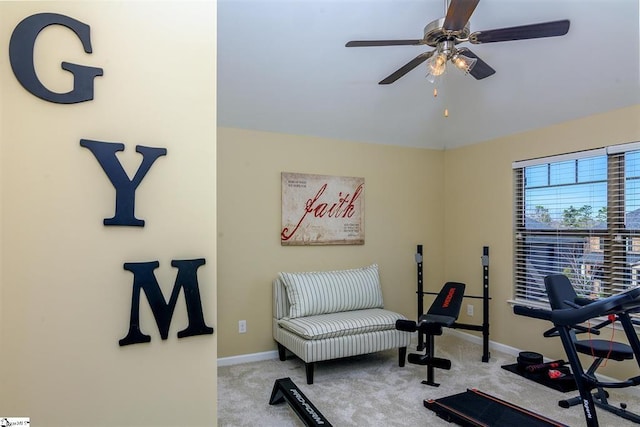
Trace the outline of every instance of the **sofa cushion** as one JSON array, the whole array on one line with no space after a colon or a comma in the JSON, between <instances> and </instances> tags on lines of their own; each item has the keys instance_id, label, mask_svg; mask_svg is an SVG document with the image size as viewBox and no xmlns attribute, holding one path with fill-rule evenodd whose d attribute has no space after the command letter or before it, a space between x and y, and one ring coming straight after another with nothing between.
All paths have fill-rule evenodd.
<instances>
[{"instance_id":1,"label":"sofa cushion","mask_svg":"<svg viewBox=\"0 0 640 427\"><path fill-rule=\"evenodd\" d=\"M290 305L289 317L293 318L346 311L383 307L383 301L377 263L370 266L356 269L320 272L278 273L285 287Z\"/></svg>"},{"instance_id":2,"label":"sofa cushion","mask_svg":"<svg viewBox=\"0 0 640 427\"><path fill-rule=\"evenodd\" d=\"M357 310L346 312L340 312L292 319L288 318L282 319L278 321L278 325L287 330L306 339L316 340L386 330L395 328L396 319L407 319L398 313L378 308L372 309Z\"/></svg>"}]
</instances>

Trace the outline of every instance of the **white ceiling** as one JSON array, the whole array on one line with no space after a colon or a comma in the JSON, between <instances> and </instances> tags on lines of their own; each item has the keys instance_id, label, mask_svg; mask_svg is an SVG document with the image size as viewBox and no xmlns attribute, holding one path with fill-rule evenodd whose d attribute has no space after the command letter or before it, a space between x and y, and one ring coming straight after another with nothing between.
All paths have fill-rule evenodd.
<instances>
[{"instance_id":1,"label":"white ceiling","mask_svg":"<svg viewBox=\"0 0 640 427\"><path fill-rule=\"evenodd\" d=\"M454 69L449 69L438 89L438 98L433 98L433 85L424 78L426 66L422 65L391 85L377 85L379 81L420 53L431 50L429 46L402 46L345 48L348 40L393 39L420 39L426 24L444 15L444 0L218 0L218 126L404 146L443 149L458 147L640 103L639 0L481 0L470 20L471 32L564 19L572 21L569 33L561 37L503 42L480 45L464 44L497 71L495 75L479 81ZM444 117L444 108L449 110L449 118Z\"/></svg>"}]
</instances>

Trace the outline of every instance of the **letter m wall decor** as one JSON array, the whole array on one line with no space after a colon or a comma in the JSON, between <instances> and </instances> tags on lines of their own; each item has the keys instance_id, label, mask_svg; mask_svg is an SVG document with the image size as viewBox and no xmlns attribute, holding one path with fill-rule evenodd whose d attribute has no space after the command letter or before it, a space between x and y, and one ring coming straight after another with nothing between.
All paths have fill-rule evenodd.
<instances>
[{"instance_id":1,"label":"letter m wall decor","mask_svg":"<svg viewBox=\"0 0 640 427\"><path fill-rule=\"evenodd\" d=\"M342 177L283 172L281 176L282 194L282 216L281 245L364 245L364 178L352 177Z\"/></svg>"}]
</instances>

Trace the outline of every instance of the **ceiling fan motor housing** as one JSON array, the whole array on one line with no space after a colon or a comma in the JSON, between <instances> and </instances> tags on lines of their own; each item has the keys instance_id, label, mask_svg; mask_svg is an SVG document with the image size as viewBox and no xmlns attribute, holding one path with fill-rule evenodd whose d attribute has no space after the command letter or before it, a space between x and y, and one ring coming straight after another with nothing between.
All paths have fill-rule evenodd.
<instances>
[{"instance_id":1,"label":"ceiling fan motor housing","mask_svg":"<svg viewBox=\"0 0 640 427\"><path fill-rule=\"evenodd\" d=\"M456 44L466 41L470 33L470 26L468 21L462 30L454 31L448 31L443 28L445 18L441 18L431 22L424 27L424 37L423 39L424 43L432 47L436 47L441 41L449 40Z\"/></svg>"}]
</instances>

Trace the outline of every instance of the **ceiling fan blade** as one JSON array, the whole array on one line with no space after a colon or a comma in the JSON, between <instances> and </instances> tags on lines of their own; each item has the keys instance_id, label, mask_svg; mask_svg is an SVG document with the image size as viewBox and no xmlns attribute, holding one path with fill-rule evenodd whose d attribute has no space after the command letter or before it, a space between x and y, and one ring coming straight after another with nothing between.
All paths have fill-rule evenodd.
<instances>
[{"instance_id":1,"label":"ceiling fan blade","mask_svg":"<svg viewBox=\"0 0 640 427\"><path fill-rule=\"evenodd\" d=\"M477 44L499 42L507 41L560 36L567 34L570 24L570 20L558 20L549 22L520 26L475 32L469 35L469 41L473 44Z\"/></svg>"},{"instance_id":2,"label":"ceiling fan blade","mask_svg":"<svg viewBox=\"0 0 640 427\"><path fill-rule=\"evenodd\" d=\"M418 45L423 44L421 39L410 39L406 40L382 40L360 41L350 41L346 43L345 47L364 47L387 46L410 45Z\"/></svg>"},{"instance_id":3,"label":"ceiling fan blade","mask_svg":"<svg viewBox=\"0 0 640 427\"><path fill-rule=\"evenodd\" d=\"M426 52L419 55L397 70L379 82L380 85L390 84L394 82L412 70L432 56L435 51Z\"/></svg>"},{"instance_id":4,"label":"ceiling fan blade","mask_svg":"<svg viewBox=\"0 0 640 427\"><path fill-rule=\"evenodd\" d=\"M480 0L451 0L443 25L443 29L450 31L459 31L463 29L469 20Z\"/></svg>"},{"instance_id":5,"label":"ceiling fan blade","mask_svg":"<svg viewBox=\"0 0 640 427\"><path fill-rule=\"evenodd\" d=\"M458 50L458 54L462 55L467 57L476 59L476 62L469 72L475 79L480 80L495 74L495 70L470 50L467 48L462 48Z\"/></svg>"}]
</instances>

